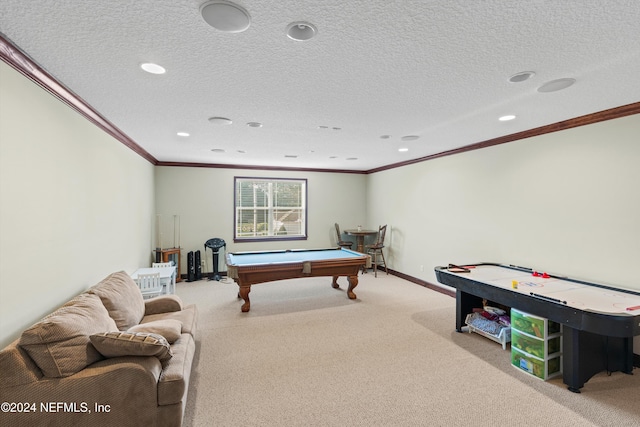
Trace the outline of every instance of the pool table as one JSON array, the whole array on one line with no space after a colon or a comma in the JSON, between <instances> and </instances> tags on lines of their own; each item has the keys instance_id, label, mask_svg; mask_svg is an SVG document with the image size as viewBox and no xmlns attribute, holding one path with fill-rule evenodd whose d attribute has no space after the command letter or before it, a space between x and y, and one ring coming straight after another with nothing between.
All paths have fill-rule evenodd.
<instances>
[{"instance_id":1,"label":"pool table","mask_svg":"<svg viewBox=\"0 0 640 427\"><path fill-rule=\"evenodd\" d=\"M348 298L355 300L356 296L353 291L358 283L358 274L362 267L370 267L370 256L343 248L331 248L329 249L291 250L256 252L242 252L230 253L226 254L227 275L235 281L239 287L238 298L245 300L240 310L247 313L250 309L249 293L252 285L267 282L287 279L324 276L333 276L332 288L340 288L336 280L341 276L346 276L349 284L347 292Z\"/></svg>"}]
</instances>

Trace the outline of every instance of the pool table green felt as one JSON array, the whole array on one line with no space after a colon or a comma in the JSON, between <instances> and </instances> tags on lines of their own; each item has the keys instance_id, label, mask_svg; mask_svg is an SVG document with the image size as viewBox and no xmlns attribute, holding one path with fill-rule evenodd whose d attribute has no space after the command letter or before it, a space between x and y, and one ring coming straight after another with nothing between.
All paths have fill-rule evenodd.
<instances>
[{"instance_id":1,"label":"pool table green felt","mask_svg":"<svg viewBox=\"0 0 640 427\"><path fill-rule=\"evenodd\" d=\"M332 287L339 288L337 280L341 276L346 276L349 283L347 294L350 299L356 299L353 289L358 285L358 272L364 267L370 266L370 256L343 248L331 248L329 249L293 250L230 253L226 255L227 275L237 283L239 287L238 297L243 299L242 312L248 312L250 308L249 293L251 289L251 285L273 281L297 278L328 276L333 277Z\"/></svg>"}]
</instances>

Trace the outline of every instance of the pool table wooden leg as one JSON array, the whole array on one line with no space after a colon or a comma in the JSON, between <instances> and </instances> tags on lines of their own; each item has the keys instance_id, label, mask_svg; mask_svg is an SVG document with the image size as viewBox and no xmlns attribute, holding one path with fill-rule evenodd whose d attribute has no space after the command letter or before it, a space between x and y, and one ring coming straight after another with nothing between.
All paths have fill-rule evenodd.
<instances>
[{"instance_id":1,"label":"pool table wooden leg","mask_svg":"<svg viewBox=\"0 0 640 427\"><path fill-rule=\"evenodd\" d=\"M351 299L356 299L356 295L353 291L358 284L358 277L359 276L356 275L352 276L348 276L349 288L348 286L347 294L350 300Z\"/></svg>"},{"instance_id":2,"label":"pool table wooden leg","mask_svg":"<svg viewBox=\"0 0 640 427\"><path fill-rule=\"evenodd\" d=\"M247 312L250 310L250 306L249 293L251 289L251 286L240 286L238 294L238 298L242 298L244 300L244 304L242 305L241 310L243 312Z\"/></svg>"},{"instance_id":3,"label":"pool table wooden leg","mask_svg":"<svg viewBox=\"0 0 640 427\"><path fill-rule=\"evenodd\" d=\"M353 276L349 276L347 277L349 284L349 286L347 292L349 299L357 299L356 295L353 291L353 290L358 284L358 279L357 275ZM337 289L339 288L339 284L337 282L339 276L333 276L332 287Z\"/></svg>"},{"instance_id":4,"label":"pool table wooden leg","mask_svg":"<svg viewBox=\"0 0 640 427\"><path fill-rule=\"evenodd\" d=\"M337 281L339 277L340 276L333 276L332 287L336 289L340 288L339 287L339 283L338 285Z\"/></svg>"}]
</instances>

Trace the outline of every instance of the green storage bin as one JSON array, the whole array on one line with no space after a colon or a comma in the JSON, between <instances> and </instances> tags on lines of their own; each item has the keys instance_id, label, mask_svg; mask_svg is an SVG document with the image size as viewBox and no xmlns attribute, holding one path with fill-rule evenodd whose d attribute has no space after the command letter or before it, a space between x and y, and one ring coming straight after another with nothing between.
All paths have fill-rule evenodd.
<instances>
[{"instance_id":1,"label":"green storage bin","mask_svg":"<svg viewBox=\"0 0 640 427\"><path fill-rule=\"evenodd\" d=\"M516 329L512 329L511 341L512 347L515 347L523 352L527 353L541 359L544 359L557 353L561 352L561 336L559 335L555 337L546 339L540 339L524 334Z\"/></svg>"},{"instance_id":2,"label":"green storage bin","mask_svg":"<svg viewBox=\"0 0 640 427\"><path fill-rule=\"evenodd\" d=\"M554 334L561 332L561 325L558 323L544 318L519 311L515 309L511 309L511 325L512 329L516 329L519 331L541 339L545 339Z\"/></svg>"},{"instance_id":3,"label":"green storage bin","mask_svg":"<svg viewBox=\"0 0 640 427\"><path fill-rule=\"evenodd\" d=\"M511 362L513 366L521 370L542 380L546 380L561 374L562 362L562 357L558 356L544 360L541 360L533 356L525 354L513 346L513 340L512 342Z\"/></svg>"}]
</instances>

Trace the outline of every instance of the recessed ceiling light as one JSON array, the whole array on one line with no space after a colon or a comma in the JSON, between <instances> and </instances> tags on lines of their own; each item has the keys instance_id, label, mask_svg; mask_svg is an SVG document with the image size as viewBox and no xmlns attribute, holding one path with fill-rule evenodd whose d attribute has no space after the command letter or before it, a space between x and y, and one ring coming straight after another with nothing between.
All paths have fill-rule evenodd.
<instances>
[{"instance_id":1,"label":"recessed ceiling light","mask_svg":"<svg viewBox=\"0 0 640 427\"><path fill-rule=\"evenodd\" d=\"M499 117L499 121L509 121L514 119L517 117L514 115L507 115Z\"/></svg>"},{"instance_id":2,"label":"recessed ceiling light","mask_svg":"<svg viewBox=\"0 0 640 427\"><path fill-rule=\"evenodd\" d=\"M319 128L317 129L328 129L329 127L330 126L321 125L317 127Z\"/></svg>"},{"instance_id":3,"label":"recessed ceiling light","mask_svg":"<svg viewBox=\"0 0 640 427\"><path fill-rule=\"evenodd\" d=\"M350 157L348 158L345 159L351 161L354 160L358 160L358 158L356 157Z\"/></svg>"},{"instance_id":4,"label":"recessed ceiling light","mask_svg":"<svg viewBox=\"0 0 640 427\"><path fill-rule=\"evenodd\" d=\"M341 128L339 127L334 127L331 129L336 130L341 130Z\"/></svg>"},{"instance_id":5,"label":"recessed ceiling light","mask_svg":"<svg viewBox=\"0 0 640 427\"><path fill-rule=\"evenodd\" d=\"M383 139L389 139L390 137L390 135L381 135L380 138Z\"/></svg>"},{"instance_id":6,"label":"recessed ceiling light","mask_svg":"<svg viewBox=\"0 0 640 427\"><path fill-rule=\"evenodd\" d=\"M177 135L181 137L187 137L191 135L187 132L177 132Z\"/></svg>"},{"instance_id":7,"label":"recessed ceiling light","mask_svg":"<svg viewBox=\"0 0 640 427\"><path fill-rule=\"evenodd\" d=\"M556 80L550 81L544 84L538 88L538 92L546 93L551 92L562 90L571 86L577 81L572 78L562 78Z\"/></svg>"},{"instance_id":8,"label":"recessed ceiling light","mask_svg":"<svg viewBox=\"0 0 640 427\"><path fill-rule=\"evenodd\" d=\"M149 73L154 74L162 74L166 73L166 69L163 67L157 64L151 63L144 63L139 66L143 69L143 70Z\"/></svg>"},{"instance_id":9,"label":"recessed ceiling light","mask_svg":"<svg viewBox=\"0 0 640 427\"><path fill-rule=\"evenodd\" d=\"M237 150L238 153L243 154L247 152L243 150Z\"/></svg>"},{"instance_id":10,"label":"recessed ceiling light","mask_svg":"<svg viewBox=\"0 0 640 427\"><path fill-rule=\"evenodd\" d=\"M248 122L247 125L248 127L259 128L263 126L262 123L258 122Z\"/></svg>"},{"instance_id":11,"label":"recessed ceiling light","mask_svg":"<svg viewBox=\"0 0 640 427\"><path fill-rule=\"evenodd\" d=\"M215 148L217 149L211 149L212 152L220 153L224 153L226 151L223 149Z\"/></svg>"},{"instance_id":12,"label":"recessed ceiling light","mask_svg":"<svg viewBox=\"0 0 640 427\"><path fill-rule=\"evenodd\" d=\"M525 72L520 72L511 76L508 80L513 83L517 83L522 82L527 80L535 75L535 72L531 71L523 71Z\"/></svg>"},{"instance_id":13,"label":"recessed ceiling light","mask_svg":"<svg viewBox=\"0 0 640 427\"><path fill-rule=\"evenodd\" d=\"M338 157L336 156L331 156L328 158L332 159L336 159Z\"/></svg>"},{"instance_id":14,"label":"recessed ceiling light","mask_svg":"<svg viewBox=\"0 0 640 427\"><path fill-rule=\"evenodd\" d=\"M308 40L312 38L316 35L317 31L316 27L314 25L307 22L294 22L289 24L286 28L286 32L287 36L293 40L298 41L304 41Z\"/></svg>"},{"instance_id":15,"label":"recessed ceiling light","mask_svg":"<svg viewBox=\"0 0 640 427\"><path fill-rule=\"evenodd\" d=\"M232 124L232 120L222 117L211 117L208 119L211 123L215 124L220 125L228 125Z\"/></svg>"},{"instance_id":16,"label":"recessed ceiling light","mask_svg":"<svg viewBox=\"0 0 640 427\"><path fill-rule=\"evenodd\" d=\"M295 155L286 155L283 157L288 158L296 158L299 156Z\"/></svg>"},{"instance_id":17,"label":"recessed ceiling light","mask_svg":"<svg viewBox=\"0 0 640 427\"><path fill-rule=\"evenodd\" d=\"M415 135L407 135L402 137L401 140L406 141L411 141L419 139L419 136Z\"/></svg>"},{"instance_id":18,"label":"recessed ceiling light","mask_svg":"<svg viewBox=\"0 0 640 427\"><path fill-rule=\"evenodd\" d=\"M399 148L398 151L401 152L406 152L410 150L407 148Z\"/></svg>"},{"instance_id":19,"label":"recessed ceiling light","mask_svg":"<svg viewBox=\"0 0 640 427\"><path fill-rule=\"evenodd\" d=\"M200 12L206 23L220 31L234 33L242 32L249 28L251 21L248 11L242 7L229 1L213 0L205 3L200 7Z\"/></svg>"}]
</instances>

